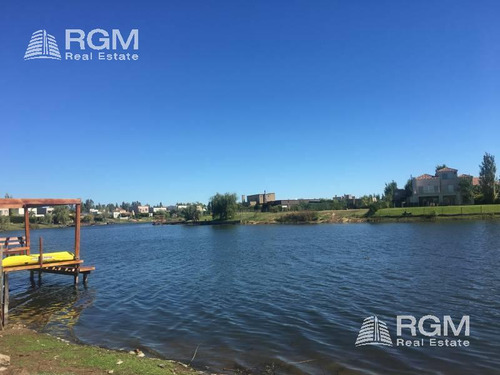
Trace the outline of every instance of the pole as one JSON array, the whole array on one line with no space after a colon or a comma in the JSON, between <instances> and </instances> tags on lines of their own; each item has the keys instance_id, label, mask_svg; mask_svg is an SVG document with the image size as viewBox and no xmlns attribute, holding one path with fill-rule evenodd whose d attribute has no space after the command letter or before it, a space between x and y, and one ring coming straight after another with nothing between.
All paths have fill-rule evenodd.
<instances>
[{"instance_id":1,"label":"pole","mask_svg":"<svg viewBox=\"0 0 500 375\"><path fill-rule=\"evenodd\" d=\"M26 253L26 255L30 255L30 230L29 213L28 208L25 204L24 208L24 212L25 228L26 246L28 249Z\"/></svg>"},{"instance_id":2,"label":"pole","mask_svg":"<svg viewBox=\"0 0 500 375\"><path fill-rule=\"evenodd\" d=\"M38 273L38 283L40 287L42 283L42 275L43 257L43 238L41 237L39 237L39 265L40 267Z\"/></svg>"},{"instance_id":3,"label":"pole","mask_svg":"<svg viewBox=\"0 0 500 375\"><path fill-rule=\"evenodd\" d=\"M75 259L78 260L80 259L80 224L81 208L81 204L76 204L75 221L75 243L74 247L75 255Z\"/></svg>"},{"instance_id":4,"label":"pole","mask_svg":"<svg viewBox=\"0 0 500 375\"><path fill-rule=\"evenodd\" d=\"M0 296L0 329L3 330L4 326L3 311L4 303L4 297L3 299L4 294L3 290L4 284L3 262L3 244L0 244Z\"/></svg>"},{"instance_id":5,"label":"pole","mask_svg":"<svg viewBox=\"0 0 500 375\"><path fill-rule=\"evenodd\" d=\"M81 208L81 204L76 204L75 207L75 259L78 260L80 259L80 224ZM76 265L75 270L74 281L74 285L78 285L79 279L79 265Z\"/></svg>"}]
</instances>

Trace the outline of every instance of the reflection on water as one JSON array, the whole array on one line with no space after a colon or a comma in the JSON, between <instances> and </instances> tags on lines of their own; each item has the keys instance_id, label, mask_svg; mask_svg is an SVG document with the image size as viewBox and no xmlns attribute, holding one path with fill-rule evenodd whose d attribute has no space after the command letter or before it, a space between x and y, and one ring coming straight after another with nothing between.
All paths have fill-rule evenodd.
<instances>
[{"instance_id":1,"label":"reflection on water","mask_svg":"<svg viewBox=\"0 0 500 375\"><path fill-rule=\"evenodd\" d=\"M20 278L16 273L16 280L10 281L16 283L15 293L11 301L10 308L10 321L13 323L23 323L35 329L42 330L49 332L60 337L74 338L72 328L77 323L81 313L84 309L92 305L95 295L95 289L81 286L76 288L73 284L73 278L68 276L58 277L52 275L42 274L42 284L37 283L22 290L23 286L29 285L28 280Z\"/></svg>"},{"instance_id":2,"label":"reflection on water","mask_svg":"<svg viewBox=\"0 0 500 375\"><path fill-rule=\"evenodd\" d=\"M30 288L28 272L11 276L12 319L27 321L53 333L74 337L86 343L126 350L140 348L148 353L189 363L197 350L193 365L203 368L208 365L212 372L240 373L313 374L348 374L355 370L365 374L498 374L500 366L500 292L500 222L477 222L356 225L194 227L137 225L82 228L82 256L87 264L96 266L97 270L89 277L89 289L73 287L71 276L43 275L43 287ZM471 347L462 349L440 348L354 347L363 318L374 315L388 324L390 333L395 334L395 318L397 314L471 316ZM33 231L33 236L43 235L48 251L64 249L74 236L72 229Z\"/></svg>"}]
</instances>

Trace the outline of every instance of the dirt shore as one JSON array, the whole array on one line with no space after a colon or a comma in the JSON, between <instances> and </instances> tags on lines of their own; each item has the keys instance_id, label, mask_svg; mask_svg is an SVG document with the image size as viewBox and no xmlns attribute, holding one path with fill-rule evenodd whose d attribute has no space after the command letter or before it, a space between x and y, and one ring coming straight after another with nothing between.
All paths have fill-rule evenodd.
<instances>
[{"instance_id":1,"label":"dirt shore","mask_svg":"<svg viewBox=\"0 0 500 375\"><path fill-rule=\"evenodd\" d=\"M51 374L80 374L101 375L105 374L130 375L134 374L169 375L194 375L203 373L178 362L145 357L139 352L129 352L110 350L92 346L74 344L62 339L33 331L21 325L15 325L0 332L0 374L12 375Z\"/></svg>"}]
</instances>

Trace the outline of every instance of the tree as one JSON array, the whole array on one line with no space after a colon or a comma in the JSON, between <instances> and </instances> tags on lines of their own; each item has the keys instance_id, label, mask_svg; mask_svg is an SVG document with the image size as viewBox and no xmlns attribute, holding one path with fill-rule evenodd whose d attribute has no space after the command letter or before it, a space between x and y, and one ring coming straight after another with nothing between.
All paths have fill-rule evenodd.
<instances>
[{"instance_id":1,"label":"tree","mask_svg":"<svg viewBox=\"0 0 500 375\"><path fill-rule=\"evenodd\" d=\"M53 214L53 218L55 223L64 225L68 223L70 220L70 214L68 206L56 206L54 209Z\"/></svg>"},{"instance_id":2,"label":"tree","mask_svg":"<svg viewBox=\"0 0 500 375\"><path fill-rule=\"evenodd\" d=\"M130 203L126 202L121 202L123 203L119 206L123 209L128 212L130 212L132 207Z\"/></svg>"},{"instance_id":3,"label":"tree","mask_svg":"<svg viewBox=\"0 0 500 375\"><path fill-rule=\"evenodd\" d=\"M445 164L438 164L435 169L436 172L441 169L446 168L447 168L447 165Z\"/></svg>"},{"instance_id":4,"label":"tree","mask_svg":"<svg viewBox=\"0 0 500 375\"><path fill-rule=\"evenodd\" d=\"M10 224L10 220L9 216L0 216L0 230L8 230L9 224Z\"/></svg>"},{"instance_id":5,"label":"tree","mask_svg":"<svg viewBox=\"0 0 500 375\"><path fill-rule=\"evenodd\" d=\"M406 197L407 198L411 197L413 194L413 182L411 178L409 179L408 179L406 183L404 188Z\"/></svg>"},{"instance_id":6,"label":"tree","mask_svg":"<svg viewBox=\"0 0 500 375\"><path fill-rule=\"evenodd\" d=\"M472 180L472 176L462 176L464 177L460 177L459 184L459 190L462 197L462 203L465 204L469 204L473 203L474 197L474 189Z\"/></svg>"},{"instance_id":7,"label":"tree","mask_svg":"<svg viewBox=\"0 0 500 375\"><path fill-rule=\"evenodd\" d=\"M485 153L482 164L480 166L479 181L481 189L483 196L484 203L490 204L495 202L496 196L496 170L495 157L489 153Z\"/></svg>"},{"instance_id":8,"label":"tree","mask_svg":"<svg viewBox=\"0 0 500 375\"><path fill-rule=\"evenodd\" d=\"M138 211L138 206L142 206L141 202L139 201L135 201L131 203L131 208L137 215Z\"/></svg>"},{"instance_id":9,"label":"tree","mask_svg":"<svg viewBox=\"0 0 500 375\"><path fill-rule=\"evenodd\" d=\"M195 221L195 222L199 221L201 215L196 204L188 204L186 208L181 211L182 218L183 217L184 217L186 221Z\"/></svg>"},{"instance_id":10,"label":"tree","mask_svg":"<svg viewBox=\"0 0 500 375\"><path fill-rule=\"evenodd\" d=\"M218 193L214 196L212 196L208 205L208 208L212 215L214 219L223 220L227 220L233 217L237 209L237 198L236 194L226 193L223 195Z\"/></svg>"},{"instance_id":11,"label":"tree","mask_svg":"<svg viewBox=\"0 0 500 375\"><path fill-rule=\"evenodd\" d=\"M392 204L394 197L395 192L397 189L397 184L394 180L389 183L387 183L385 184L384 193L384 200L390 205Z\"/></svg>"},{"instance_id":12,"label":"tree","mask_svg":"<svg viewBox=\"0 0 500 375\"><path fill-rule=\"evenodd\" d=\"M53 213L49 213L45 214L41 221L46 224L53 224L54 220L54 216Z\"/></svg>"},{"instance_id":13,"label":"tree","mask_svg":"<svg viewBox=\"0 0 500 375\"><path fill-rule=\"evenodd\" d=\"M90 209L94 208L94 201L92 199L88 199L84 202L83 207L84 211L86 212L90 212Z\"/></svg>"}]
</instances>

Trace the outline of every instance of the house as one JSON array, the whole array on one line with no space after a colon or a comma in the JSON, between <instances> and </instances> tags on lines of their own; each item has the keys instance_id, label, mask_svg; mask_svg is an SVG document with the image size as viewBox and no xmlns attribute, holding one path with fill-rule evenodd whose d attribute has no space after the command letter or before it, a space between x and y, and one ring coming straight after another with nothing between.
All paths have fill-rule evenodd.
<instances>
[{"instance_id":1,"label":"house","mask_svg":"<svg viewBox=\"0 0 500 375\"><path fill-rule=\"evenodd\" d=\"M265 192L262 194L247 195L247 203L251 206L257 205L261 205L270 202L275 201L276 199L275 193L267 193Z\"/></svg>"},{"instance_id":2,"label":"house","mask_svg":"<svg viewBox=\"0 0 500 375\"><path fill-rule=\"evenodd\" d=\"M9 209L2 209L4 208L0 209L0 216L9 216Z\"/></svg>"},{"instance_id":3,"label":"house","mask_svg":"<svg viewBox=\"0 0 500 375\"><path fill-rule=\"evenodd\" d=\"M112 216L115 220L116 219L123 217L128 217L130 214L125 210L121 208L117 208L112 212Z\"/></svg>"},{"instance_id":4,"label":"house","mask_svg":"<svg viewBox=\"0 0 500 375\"><path fill-rule=\"evenodd\" d=\"M90 210L89 208L89 213L97 215L99 215L102 213L97 209L95 209L91 208Z\"/></svg>"},{"instance_id":5,"label":"house","mask_svg":"<svg viewBox=\"0 0 500 375\"><path fill-rule=\"evenodd\" d=\"M466 178L471 179L473 187L474 186L479 186L480 184L479 177L475 177L467 174L462 174L457 177L462 178Z\"/></svg>"},{"instance_id":6,"label":"house","mask_svg":"<svg viewBox=\"0 0 500 375\"><path fill-rule=\"evenodd\" d=\"M297 206L300 204L304 204L319 203L322 201L319 199L306 199L300 198L302 199L294 199L278 200L274 200L267 203L267 205L272 206L281 206L282 209L290 209L295 206Z\"/></svg>"},{"instance_id":7,"label":"house","mask_svg":"<svg viewBox=\"0 0 500 375\"><path fill-rule=\"evenodd\" d=\"M51 214L54 210L54 208L52 207L38 207L37 210L37 214L44 216L48 214Z\"/></svg>"},{"instance_id":8,"label":"house","mask_svg":"<svg viewBox=\"0 0 500 375\"><path fill-rule=\"evenodd\" d=\"M461 178L472 177L474 184L474 177L466 175L458 176L457 169L445 167L436 171L435 175L425 174L412 179L412 194L409 200L411 205L427 206L442 205L458 205L464 203L460 192L459 183Z\"/></svg>"},{"instance_id":9,"label":"house","mask_svg":"<svg viewBox=\"0 0 500 375\"><path fill-rule=\"evenodd\" d=\"M285 200L274 200L270 202L269 203L270 206L281 206L282 209L290 209L294 206L296 206L300 204L301 203L300 200L296 199L289 199Z\"/></svg>"},{"instance_id":10,"label":"house","mask_svg":"<svg viewBox=\"0 0 500 375\"><path fill-rule=\"evenodd\" d=\"M150 208L148 205L143 205L145 206L137 206L136 209L136 214L149 214Z\"/></svg>"},{"instance_id":11,"label":"house","mask_svg":"<svg viewBox=\"0 0 500 375\"><path fill-rule=\"evenodd\" d=\"M165 207L153 207L152 209L154 214L157 213L167 213L168 211L169 210Z\"/></svg>"},{"instance_id":12,"label":"house","mask_svg":"<svg viewBox=\"0 0 500 375\"><path fill-rule=\"evenodd\" d=\"M46 216L44 215L40 209L40 208L35 207L33 208L28 208L28 213L29 211L30 216L38 217L38 218Z\"/></svg>"},{"instance_id":13,"label":"house","mask_svg":"<svg viewBox=\"0 0 500 375\"><path fill-rule=\"evenodd\" d=\"M193 205L195 205L195 204L177 204L174 209L174 211L181 211L184 209L188 208L188 206ZM196 210L200 212L204 212L205 210L205 209L202 205L196 204Z\"/></svg>"},{"instance_id":14,"label":"house","mask_svg":"<svg viewBox=\"0 0 500 375\"><path fill-rule=\"evenodd\" d=\"M395 189L393 194L392 201L394 205L394 207L402 207L406 205L406 202L407 194L405 189Z\"/></svg>"},{"instance_id":15,"label":"house","mask_svg":"<svg viewBox=\"0 0 500 375\"><path fill-rule=\"evenodd\" d=\"M336 195L331 199L335 202L345 202L346 207L350 209L357 208L361 205L361 199L355 197L357 196L349 194L345 194L342 196L338 196Z\"/></svg>"},{"instance_id":16,"label":"house","mask_svg":"<svg viewBox=\"0 0 500 375\"><path fill-rule=\"evenodd\" d=\"M11 211L12 216L20 216L24 215L24 208L12 208Z\"/></svg>"}]
</instances>

